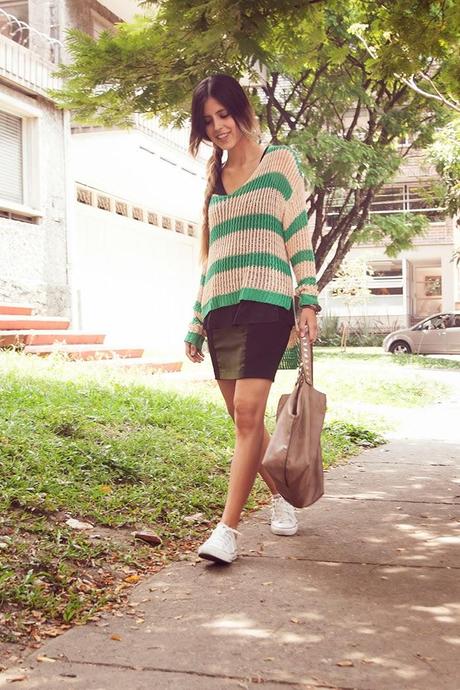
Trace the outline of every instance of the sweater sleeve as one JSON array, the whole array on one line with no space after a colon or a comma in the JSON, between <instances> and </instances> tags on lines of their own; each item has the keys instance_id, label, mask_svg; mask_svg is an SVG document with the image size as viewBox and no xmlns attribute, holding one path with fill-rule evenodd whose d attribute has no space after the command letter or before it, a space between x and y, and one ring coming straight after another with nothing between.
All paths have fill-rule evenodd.
<instances>
[{"instance_id":1,"label":"sweater sleeve","mask_svg":"<svg viewBox=\"0 0 460 690\"><path fill-rule=\"evenodd\" d=\"M203 289L206 275L206 271L204 270L201 276L197 298L193 308L193 317L191 322L189 325L187 334L184 340L196 346L200 351L206 336L203 324L202 311L202 304L201 304Z\"/></svg>"},{"instance_id":2,"label":"sweater sleeve","mask_svg":"<svg viewBox=\"0 0 460 690\"><path fill-rule=\"evenodd\" d=\"M299 299L300 307L312 305L318 311L322 310L318 303L318 293L317 289L315 259L309 232L307 226L308 220L306 208L306 198L304 179L294 153L290 152L287 169L288 177L291 187L291 194L286 203L283 218L284 237L287 254L295 276L297 285L295 292Z\"/></svg>"}]
</instances>

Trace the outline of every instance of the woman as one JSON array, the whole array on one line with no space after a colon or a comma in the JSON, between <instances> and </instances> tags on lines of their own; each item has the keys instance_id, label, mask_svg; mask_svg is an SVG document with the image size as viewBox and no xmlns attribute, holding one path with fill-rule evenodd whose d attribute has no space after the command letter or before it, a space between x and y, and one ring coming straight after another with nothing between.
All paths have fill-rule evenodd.
<instances>
[{"instance_id":1,"label":"woman","mask_svg":"<svg viewBox=\"0 0 460 690\"><path fill-rule=\"evenodd\" d=\"M312 343L317 335L316 313L318 306L314 259L307 227L304 182L296 157L288 146L261 146L258 141L256 116L242 87L230 76L217 74L202 80L194 90L192 104L190 151L195 157L202 140L212 143L213 152L208 164L208 177L204 203L201 245L202 275L192 323L185 339L187 357L198 364L204 358L201 349L206 336L216 379L236 428L236 444L231 466L227 499L221 520L208 539L198 550L198 556L219 562L230 563L237 558L237 528L241 513L259 471L272 493L271 529L275 534L291 535L297 532L297 521L293 507L280 496L271 477L260 465L269 441L269 435L264 426L264 414L271 385L294 326L292 303L293 289L290 264L295 272L301 309L299 327L301 337L307 330ZM227 154L226 163L221 165L224 150Z\"/></svg>"}]
</instances>

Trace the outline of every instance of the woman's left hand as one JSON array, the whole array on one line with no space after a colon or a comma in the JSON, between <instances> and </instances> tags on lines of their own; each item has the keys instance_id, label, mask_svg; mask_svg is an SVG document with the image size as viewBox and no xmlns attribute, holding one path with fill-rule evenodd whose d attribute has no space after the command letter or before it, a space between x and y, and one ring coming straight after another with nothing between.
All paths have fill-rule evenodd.
<instances>
[{"instance_id":1,"label":"woman's left hand","mask_svg":"<svg viewBox=\"0 0 460 690\"><path fill-rule=\"evenodd\" d=\"M314 309L308 308L302 308L300 314L299 321L299 325L300 337L304 337L308 329L309 340L312 344L317 338L318 330L316 312Z\"/></svg>"}]
</instances>

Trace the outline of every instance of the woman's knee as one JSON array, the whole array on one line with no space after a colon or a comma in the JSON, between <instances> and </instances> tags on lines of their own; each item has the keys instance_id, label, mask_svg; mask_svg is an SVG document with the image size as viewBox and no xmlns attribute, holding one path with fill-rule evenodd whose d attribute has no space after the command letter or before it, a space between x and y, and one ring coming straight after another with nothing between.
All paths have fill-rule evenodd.
<instances>
[{"instance_id":1,"label":"woman's knee","mask_svg":"<svg viewBox=\"0 0 460 690\"><path fill-rule=\"evenodd\" d=\"M236 429L241 432L247 432L252 431L256 428L259 427L263 428L264 415L259 403L237 398L234 401L234 413L233 417L235 422Z\"/></svg>"}]
</instances>

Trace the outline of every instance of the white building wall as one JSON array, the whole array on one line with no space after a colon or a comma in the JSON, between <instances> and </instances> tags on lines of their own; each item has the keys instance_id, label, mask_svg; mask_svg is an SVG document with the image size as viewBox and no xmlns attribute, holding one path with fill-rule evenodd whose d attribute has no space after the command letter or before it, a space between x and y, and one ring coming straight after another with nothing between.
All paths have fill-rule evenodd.
<instances>
[{"instance_id":1,"label":"white building wall","mask_svg":"<svg viewBox=\"0 0 460 690\"><path fill-rule=\"evenodd\" d=\"M27 135L24 153L24 181L27 192L26 204L13 204L7 200L0 200L0 300L7 302L23 302L32 304L38 312L65 316L69 315L70 301L67 274L67 250L65 220L66 204L65 147L66 130L63 113L55 108L52 103L38 96L29 96L11 87L0 83L0 108L25 118ZM33 214L32 223L17 219L29 213Z\"/></svg>"},{"instance_id":2,"label":"white building wall","mask_svg":"<svg viewBox=\"0 0 460 690\"><path fill-rule=\"evenodd\" d=\"M170 143L165 138L149 136L138 129L128 131L116 130L77 131L73 134L72 143L73 176L75 181L102 191L150 208L161 213L172 214L197 222L201 212L205 183L204 163L197 162L187 153Z\"/></svg>"},{"instance_id":3,"label":"white building wall","mask_svg":"<svg viewBox=\"0 0 460 690\"><path fill-rule=\"evenodd\" d=\"M141 345L151 354L164 359L183 357L183 343L199 284L198 239L185 233L190 222L198 229L205 186L203 161L195 161L173 137L168 140L166 131L157 135L134 129L129 131L116 130L76 131L72 138L73 177L77 183L101 192L112 199L127 202L158 215L159 225L163 216L172 216L171 229L165 229L108 211L75 202L76 223L74 242L74 276L78 307L74 325L85 330L96 330L107 334L106 341L115 344ZM183 232L175 232L175 217L185 222Z\"/></svg>"},{"instance_id":4,"label":"white building wall","mask_svg":"<svg viewBox=\"0 0 460 690\"><path fill-rule=\"evenodd\" d=\"M196 265L197 239L176 232L156 227L83 204L77 204L76 213L77 228L75 273L80 315L80 326L84 329L108 334L106 341L112 344L141 345L150 353L165 359L183 357L183 342L199 282L199 273L192 268Z\"/></svg>"}]
</instances>

